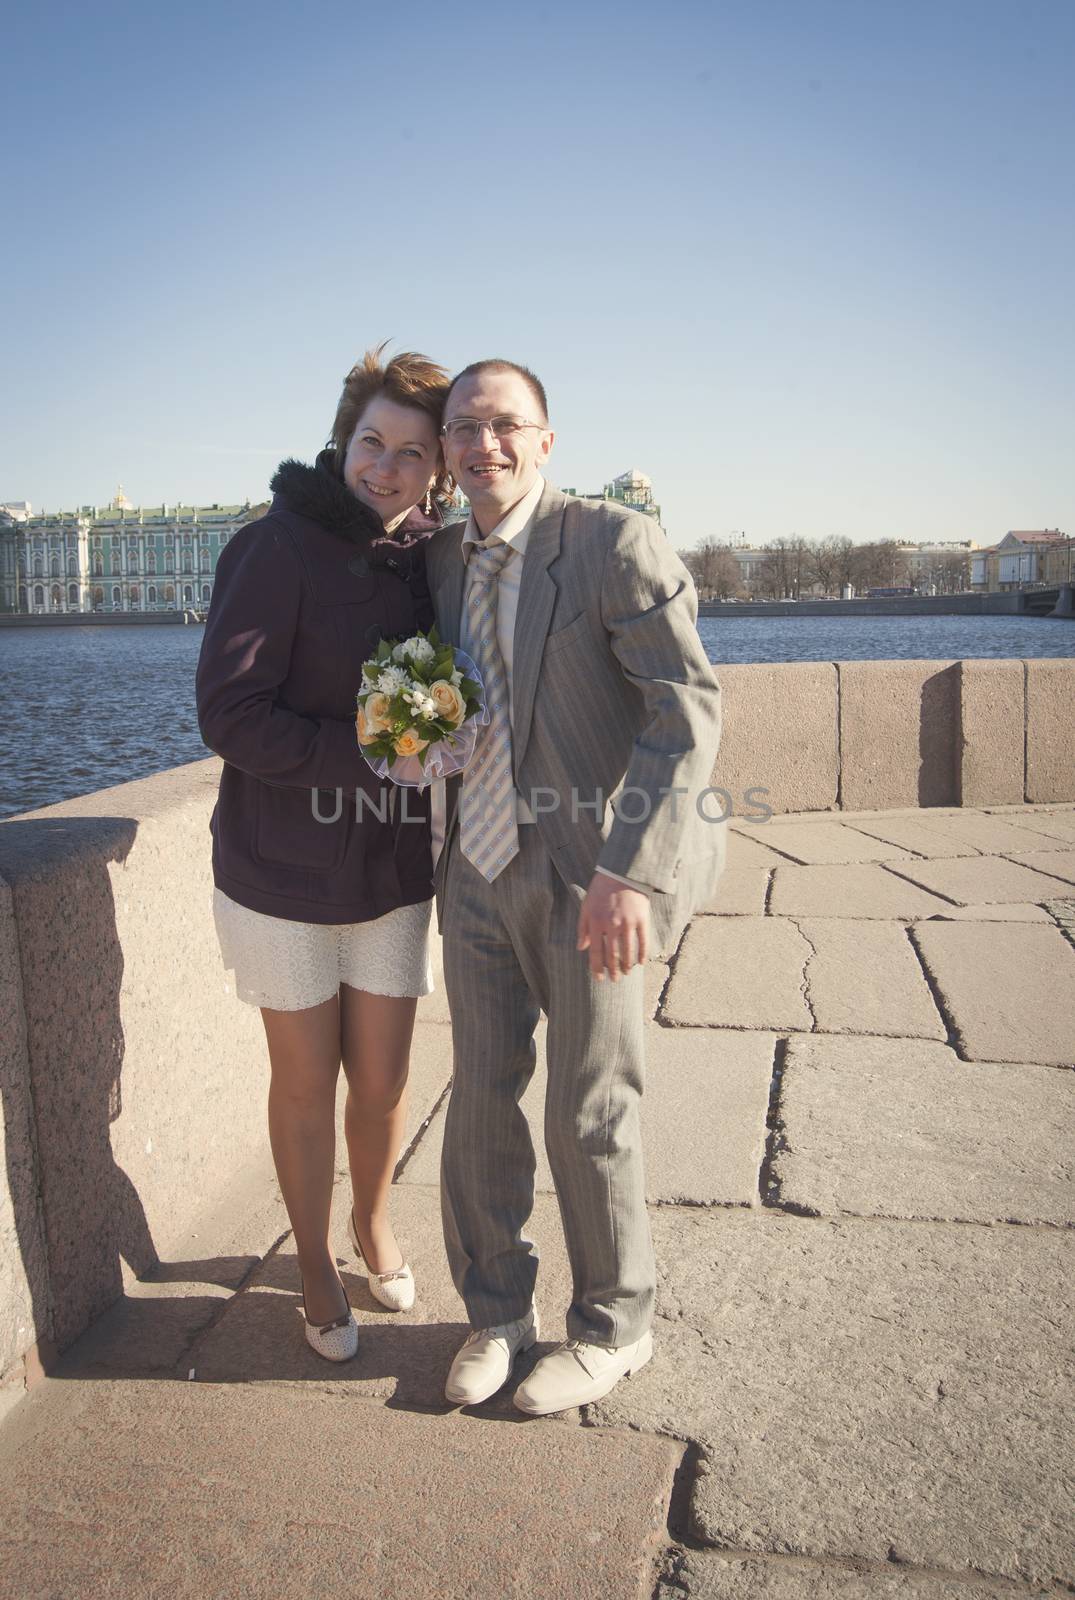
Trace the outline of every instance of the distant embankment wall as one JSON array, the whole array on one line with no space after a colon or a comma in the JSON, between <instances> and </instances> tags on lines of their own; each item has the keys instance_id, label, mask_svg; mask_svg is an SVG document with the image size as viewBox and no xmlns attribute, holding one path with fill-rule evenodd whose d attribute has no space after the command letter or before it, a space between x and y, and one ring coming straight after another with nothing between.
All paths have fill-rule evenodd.
<instances>
[{"instance_id":1,"label":"distant embankment wall","mask_svg":"<svg viewBox=\"0 0 1075 1600\"><path fill-rule=\"evenodd\" d=\"M84 626L113 627L180 625L189 620L198 621L203 620L180 612L164 612L64 613L40 614L0 613L0 628L80 627Z\"/></svg>"},{"instance_id":2,"label":"distant embankment wall","mask_svg":"<svg viewBox=\"0 0 1075 1600\"><path fill-rule=\"evenodd\" d=\"M124 1266L138 1275L173 1255L205 1207L264 1145L265 1048L258 1014L236 1002L212 930L208 827L220 764L212 758L0 823L0 1082L5 1182L0 1183L0 1368L12 1393L122 1294ZM776 812L1075 800L1071 739L1075 661L829 663L739 666L721 669L726 728L712 783L732 795L741 814L750 788Z\"/></svg>"},{"instance_id":3,"label":"distant embankment wall","mask_svg":"<svg viewBox=\"0 0 1075 1600\"><path fill-rule=\"evenodd\" d=\"M943 596L913 596L901 598L807 599L796 601L707 601L700 605L698 615L708 617L728 616L732 618L755 615L800 617L807 616L928 616L951 615L1022 615L1037 609L1046 600L1050 611L1064 590L1043 591L1022 591L958 594ZM1068 585L1068 604L1070 608L1070 589Z\"/></svg>"}]
</instances>

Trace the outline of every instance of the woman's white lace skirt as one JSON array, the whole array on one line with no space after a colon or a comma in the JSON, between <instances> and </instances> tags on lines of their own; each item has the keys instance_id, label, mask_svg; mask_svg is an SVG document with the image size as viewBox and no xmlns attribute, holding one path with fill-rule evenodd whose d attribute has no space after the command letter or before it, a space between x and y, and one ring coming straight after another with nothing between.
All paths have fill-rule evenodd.
<instances>
[{"instance_id":1,"label":"woman's white lace skirt","mask_svg":"<svg viewBox=\"0 0 1075 1600\"><path fill-rule=\"evenodd\" d=\"M283 1011L297 1011L320 1004L337 994L342 982L368 993L397 997L421 997L431 992L433 986L429 961L428 938L432 901L401 907L371 921L338 925L317 925L274 917L240 906L218 889L214 890L214 918L225 967L234 972L238 997L248 1004Z\"/></svg>"}]
</instances>

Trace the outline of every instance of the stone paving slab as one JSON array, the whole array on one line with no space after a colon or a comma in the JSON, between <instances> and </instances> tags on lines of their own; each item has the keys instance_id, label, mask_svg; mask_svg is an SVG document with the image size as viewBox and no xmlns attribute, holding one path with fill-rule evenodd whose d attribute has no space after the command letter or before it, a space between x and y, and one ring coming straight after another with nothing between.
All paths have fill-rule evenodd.
<instances>
[{"instance_id":1,"label":"stone paving slab","mask_svg":"<svg viewBox=\"0 0 1075 1600\"><path fill-rule=\"evenodd\" d=\"M1014 902L1019 903L1039 903L1063 892L1063 883L1055 877L1000 857L981 856L971 859L893 863L891 870L912 883L962 905Z\"/></svg>"},{"instance_id":2,"label":"stone paving slab","mask_svg":"<svg viewBox=\"0 0 1075 1600\"><path fill-rule=\"evenodd\" d=\"M856 830L877 840L901 846L904 850L916 856L928 858L947 858L976 855L981 853L971 845L941 831L935 827L928 827L922 822L923 812L896 814L857 821L853 825Z\"/></svg>"},{"instance_id":3,"label":"stone paving slab","mask_svg":"<svg viewBox=\"0 0 1075 1600\"><path fill-rule=\"evenodd\" d=\"M809 1220L759 1212L661 1210L652 1215L659 1279L655 1360L587 1412L594 1421L695 1439L705 1450L691 1495L689 1533L698 1540L745 1554L777 1552L830 1560L898 1561L919 1567L1041 1583L1075 1581L1073 1362L1070 1331L1075 1313L1075 1236L1065 1230L890 1222Z\"/></svg>"},{"instance_id":4,"label":"stone paving slab","mask_svg":"<svg viewBox=\"0 0 1075 1600\"><path fill-rule=\"evenodd\" d=\"M1007 859L1060 879L1069 884L1075 884L1075 851L1044 850L1044 851L1009 853Z\"/></svg>"},{"instance_id":5,"label":"stone paving slab","mask_svg":"<svg viewBox=\"0 0 1075 1600\"><path fill-rule=\"evenodd\" d=\"M681 1552L656 1590L656 1600L767 1600L1051 1600L1065 1592L1053 1586L1012 1589L1011 1584L945 1574L928 1574L904 1570L890 1564L856 1568L824 1565L793 1558L751 1559L694 1550Z\"/></svg>"},{"instance_id":6,"label":"stone paving slab","mask_svg":"<svg viewBox=\"0 0 1075 1600\"><path fill-rule=\"evenodd\" d=\"M641 1105L647 1198L650 1203L750 1206L758 1201L758 1175L763 1157L775 1037L765 1032L739 1033L680 1028L647 1030L646 1091ZM536 1186L539 1192L553 1192L553 1181L543 1141L545 1069L543 1059L520 1104L529 1122L537 1159ZM404 1172L402 1182L435 1186L438 1181L445 1109L441 1108Z\"/></svg>"},{"instance_id":7,"label":"stone paving slab","mask_svg":"<svg viewBox=\"0 0 1075 1600\"><path fill-rule=\"evenodd\" d=\"M779 1203L816 1214L1075 1225L1075 1075L1039 1065L963 1064L948 1046L924 1041L812 1036L789 1041L781 1083L778 1110L780 1133L770 1174Z\"/></svg>"},{"instance_id":8,"label":"stone paving slab","mask_svg":"<svg viewBox=\"0 0 1075 1600\"><path fill-rule=\"evenodd\" d=\"M864 919L888 919L909 922L935 915L951 903L923 889L880 864L862 863L830 866L781 866L776 869L769 905L770 914L793 917L806 916L841 916ZM902 873L905 869L916 870L918 864L912 862L892 863Z\"/></svg>"},{"instance_id":9,"label":"stone paving slab","mask_svg":"<svg viewBox=\"0 0 1075 1600\"><path fill-rule=\"evenodd\" d=\"M988 855L1007 854L1014 850L1034 848L1026 842L1025 835L1014 818L983 814L971 809L935 817L931 812L924 812L920 818L923 829L972 847L980 853Z\"/></svg>"},{"instance_id":10,"label":"stone paving slab","mask_svg":"<svg viewBox=\"0 0 1075 1600\"><path fill-rule=\"evenodd\" d=\"M715 895L703 909L703 914L728 915L764 915L766 896L771 874L768 868L752 866L726 868L720 877Z\"/></svg>"},{"instance_id":11,"label":"stone paving slab","mask_svg":"<svg viewBox=\"0 0 1075 1600\"><path fill-rule=\"evenodd\" d=\"M1 1597L36 1595L196 1600L241 1594L255 1600L379 1600L394 1593L429 1600L486 1600L489 1595L571 1600L582 1594L630 1600L652 1591L653 1562L680 1451L671 1441L518 1420L518 1426L479 1416L410 1414L373 1403L342 1404L333 1395L198 1384L131 1381L68 1386L66 1395L34 1397L4 1433L0 1523Z\"/></svg>"},{"instance_id":12,"label":"stone paving slab","mask_svg":"<svg viewBox=\"0 0 1075 1600\"><path fill-rule=\"evenodd\" d=\"M863 832L835 821L815 823L807 827L795 822L777 820L766 825L765 843L799 864L834 864L908 858L908 851L891 842L869 837Z\"/></svg>"},{"instance_id":13,"label":"stone paving slab","mask_svg":"<svg viewBox=\"0 0 1075 1600\"><path fill-rule=\"evenodd\" d=\"M662 1009L662 1018L674 1025L810 1031L813 1020L802 989L804 965L811 953L809 943L791 922L770 917L706 918L698 918L686 932ZM794 872L819 869L791 868Z\"/></svg>"},{"instance_id":14,"label":"stone paving slab","mask_svg":"<svg viewBox=\"0 0 1075 1600\"><path fill-rule=\"evenodd\" d=\"M1035 802L1026 801L1021 803L996 804L990 803L979 808L987 814L1009 815L1008 814L1051 816L1071 816L1075 819L1075 801L1057 801Z\"/></svg>"},{"instance_id":15,"label":"stone paving slab","mask_svg":"<svg viewBox=\"0 0 1075 1600\"><path fill-rule=\"evenodd\" d=\"M942 1006L957 1035L957 1049L969 1059L994 1062L1019 1061L1066 1067L1075 1061L1075 950L1056 926L940 921L919 924L912 935L932 977Z\"/></svg>"},{"instance_id":16,"label":"stone paving slab","mask_svg":"<svg viewBox=\"0 0 1075 1600\"><path fill-rule=\"evenodd\" d=\"M891 818L918 818L927 813L930 817L961 816L966 814L966 808L956 805L927 807L910 805L878 808L863 808L845 807L784 813L779 820L800 825L824 824L835 821L845 824L856 824L862 821L873 821ZM729 826L749 832L764 824L744 817L733 819ZM1051 811L1058 809L1055 804L1038 808Z\"/></svg>"},{"instance_id":17,"label":"stone paving slab","mask_svg":"<svg viewBox=\"0 0 1075 1600\"><path fill-rule=\"evenodd\" d=\"M765 842L771 823L754 826L749 830L737 824L730 824L727 842L726 870L753 867L769 869L787 861L788 857L768 847Z\"/></svg>"},{"instance_id":18,"label":"stone paving slab","mask_svg":"<svg viewBox=\"0 0 1075 1600\"><path fill-rule=\"evenodd\" d=\"M1010 819L1021 831L1026 831L1075 845L1075 813L1068 811L1054 814L1029 812Z\"/></svg>"},{"instance_id":19,"label":"stone paving slab","mask_svg":"<svg viewBox=\"0 0 1075 1600\"><path fill-rule=\"evenodd\" d=\"M221 1320L195 1344L182 1370L195 1367L198 1382L280 1384L333 1391L342 1395L386 1400L397 1406L445 1407L443 1386L452 1358L469 1331L463 1305L452 1284L443 1245L437 1188L403 1183L393 1189L392 1216L397 1238L414 1272L417 1292L415 1307L409 1313L392 1313L379 1306L369 1293L365 1272L346 1239L346 1201L337 1193L333 1235L343 1283L359 1324L359 1353L353 1361L336 1365L323 1361L306 1344L302 1326L299 1272L291 1238L257 1270L248 1287L227 1308ZM518 1382L530 1371L537 1358L566 1336L565 1318L571 1295L571 1280L555 1198L538 1194L527 1235L536 1242L540 1261L536 1299L542 1319L542 1344L515 1365ZM511 1415L510 1386L489 1408Z\"/></svg>"},{"instance_id":20,"label":"stone paving slab","mask_svg":"<svg viewBox=\"0 0 1075 1600\"><path fill-rule=\"evenodd\" d=\"M927 921L992 921L1022 923L1038 922L1049 923L1053 920L1044 906L1011 902L988 905L948 906L946 910Z\"/></svg>"},{"instance_id":21,"label":"stone paving slab","mask_svg":"<svg viewBox=\"0 0 1075 1600\"><path fill-rule=\"evenodd\" d=\"M916 953L902 924L831 917L798 919L795 924L814 949L805 968L806 997L818 1030L826 1033L887 1035L906 1038L947 1039L947 1029L935 1005Z\"/></svg>"}]
</instances>

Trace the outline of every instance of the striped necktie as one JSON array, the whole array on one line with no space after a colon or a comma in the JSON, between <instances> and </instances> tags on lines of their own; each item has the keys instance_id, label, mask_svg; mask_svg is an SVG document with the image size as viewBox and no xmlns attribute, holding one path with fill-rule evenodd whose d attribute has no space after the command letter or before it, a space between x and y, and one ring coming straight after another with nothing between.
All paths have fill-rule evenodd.
<instances>
[{"instance_id":1,"label":"striped necktie","mask_svg":"<svg viewBox=\"0 0 1075 1600\"><path fill-rule=\"evenodd\" d=\"M483 680L489 723L480 731L472 761L464 771L460 804L460 843L463 854L490 883L518 852L519 844L511 753L511 732L507 676L496 633L498 575L511 553L511 546L497 540L490 544L476 543L471 549L468 567L467 611L470 643Z\"/></svg>"}]
</instances>

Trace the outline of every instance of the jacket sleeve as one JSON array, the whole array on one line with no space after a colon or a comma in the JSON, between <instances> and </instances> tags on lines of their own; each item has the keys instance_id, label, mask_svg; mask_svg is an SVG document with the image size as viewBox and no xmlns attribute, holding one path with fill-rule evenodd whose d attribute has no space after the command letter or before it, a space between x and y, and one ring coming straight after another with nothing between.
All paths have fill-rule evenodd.
<instances>
[{"instance_id":1,"label":"jacket sleeve","mask_svg":"<svg viewBox=\"0 0 1075 1600\"><path fill-rule=\"evenodd\" d=\"M196 692L199 725L205 745L233 766L264 781L286 787L340 789L352 794L361 789L376 798L384 787L361 756L353 720L314 717L297 713L279 702L278 691L288 676L304 581L301 563L288 534L269 517L237 534L220 557L197 671Z\"/></svg>"},{"instance_id":2,"label":"jacket sleeve","mask_svg":"<svg viewBox=\"0 0 1075 1600\"><path fill-rule=\"evenodd\" d=\"M667 893L676 889L675 871L692 826L700 793L709 785L720 736L720 691L696 629L697 599L688 572L668 546L665 535L646 517L635 515L618 521L606 552L601 591L602 620L623 675L643 696L647 720L636 737L624 780L624 813L615 817L596 864L603 869Z\"/></svg>"}]
</instances>

